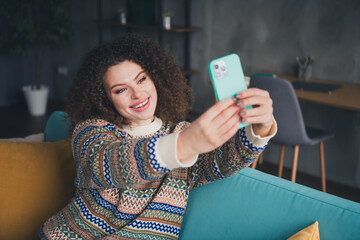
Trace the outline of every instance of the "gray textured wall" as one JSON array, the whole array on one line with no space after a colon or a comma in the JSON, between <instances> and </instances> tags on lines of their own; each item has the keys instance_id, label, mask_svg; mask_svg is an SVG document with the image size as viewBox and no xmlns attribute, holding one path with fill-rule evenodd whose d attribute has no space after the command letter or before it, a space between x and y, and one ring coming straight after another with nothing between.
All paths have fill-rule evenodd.
<instances>
[{"instance_id":1,"label":"gray textured wall","mask_svg":"<svg viewBox=\"0 0 360 240\"><path fill-rule=\"evenodd\" d=\"M244 1L228 0L224 1L204 0L193 1L192 24L203 27L203 31L193 35L193 67L202 70L198 76L199 80L193 82L195 90L202 87L208 77L207 70L207 63L212 59L233 52L239 53L245 71L270 70L290 74L296 74L295 56L315 55L316 60L312 74L317 77L357 83L360 83L360 1L354 0L318 0L314 1L284 0L267 1L263 0ZM212 92L206 92L199 96L194 108L201 110L210 105L206 100Z\"/></svg>"},{"instance_id":2,"label":"gray textured wall","mask_svg":"<svg viewBox=\"0 0 360 240\"><path fill-rule=\"evenodd\" d=\"M271 1L261 0L193 0L191 4L192 25L204 28L199 32L191 33L191 66L199 72L191 77L195 98L193 109L200 113L204 111L212 105L214 100L212 88L208 82L209 77L207 66L209 60L234 52L239 54L245 72L263 70L270 70L290 74L296 74L295 56L315 55L316 60L312 74L317 77L348 82L360 83L360 0L275 0ZM360 117L358 112L303 102L302 107L305 120L308 125L335 131L336 138L326 143L327 178L360 188ZM97 27L93 20L97 17L96 1L79 0L73 1L71 9L75 24L75 34L73 40L66 45L46 48L43 79L51 88L51 99L64 99L69 84L83 54L98 43ZM19 88L27 82L28 72L26 60L22 57L0 55L0 106L6 106L21 101L22 97ZM300 153L299 170L315 175L319 175L318 152L316 148L304 147ZM164 46L174 53L179 63L183 64L183 39L181 34L169 33L164 38ZM174 23L183 24L183 1L164 0L164 10L172 11L174 15ZM123 0L108 0L103 2L103 14L107 17L113 17L117 8L125 5ZM276 163L279 155L279 147L270 145L265 154L266 160ZM109 40L125 31L114 27L104 27L104 39ZM58 66L66 66L69 70L68 76L60 76L56 71ZM290 166L292 152L288 148L284 165ZM142 30L143 34L156 37L155 33Z\"/></svg>"},{"instance_id":3,"label":"gray textured wall","mask_svg":"<svg viewBox=\"0 0 360 240\"><path fill-rule=\"evenodd\" d=\"M207 64L212 59L234 52L239 54L245 72L267 70L289 74L296 74L296 66L295 57L313 55L316 59L313 70L313 76L327 79L347 82L360 83L360 1L352 0L318 0L314 1L282 0L269 1L263 0L242 1L230 0L223 1L205 0L192 1L192 25L204 27L201 32L193 34L192 41L192 59L193 67L201 71L191 78L196 98L194 106L195 111L202 112L213 104L213 92L207 81L209 77L207 70ZM360 119L359 112L320 105L312 103L301 102L306 125L334 131L337 137L325 143L326 170L328 179L360 187ZM318 147L300 147L298 170L320 176ZM271 144L265 152L265 159L277 164L280 151L280 147ZM288 147L285 157L285 166L291 167L292 149Z\"/></svg>"}]
</instances>

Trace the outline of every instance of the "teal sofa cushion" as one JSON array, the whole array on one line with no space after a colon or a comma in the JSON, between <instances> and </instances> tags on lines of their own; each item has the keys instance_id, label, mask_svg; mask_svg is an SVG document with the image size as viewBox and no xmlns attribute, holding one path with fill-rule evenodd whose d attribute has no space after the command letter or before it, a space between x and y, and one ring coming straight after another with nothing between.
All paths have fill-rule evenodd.
<instances>
[{"instance_id":1,"label":"teal sofa cushion","mask_svg":"<svg viewBox=\"0 0 360 240\"><path fill-rule=\"evenodd\" d=\"M249 168L242 170L233 176L223 180L206 185L194 190L190 193L189 200L181 230L180 239L285 239L318 220L319 224L320 239L360 239L360 204L331 195Z\"/></svg>"},{"instance_id":2,"label":"teal sofa cushion","mask_svg":"<svg viewBox=\"0 0 360 240\"><path fill-rule=\"evenodd\" d=\"M67 117L66 113L62 111L54 111L50 116L46 124L44 133L45 137L45 142L55 142L60 140L64 140L70 137L70 121Z\"/></svg>"}]
</instances>

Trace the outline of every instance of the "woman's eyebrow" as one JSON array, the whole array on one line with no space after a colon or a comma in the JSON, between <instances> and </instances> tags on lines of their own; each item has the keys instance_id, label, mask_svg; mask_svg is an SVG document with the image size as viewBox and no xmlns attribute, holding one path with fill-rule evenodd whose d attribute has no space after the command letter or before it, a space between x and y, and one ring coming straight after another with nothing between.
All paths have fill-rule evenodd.
<instances>
[{"instance_id":1,"label":"woman's eyebrow","mask_svg":"<svg viewBox=\"0 0 360 240\"><path fill-rule=\"evenodd\" d=\"M111 90L115 87L125 85L123 84L116 84L112 86L110 90Z\"/></svg>"},{"instance_id":2,"label":"woman's eyebrow","mask_svg":"<svg viewBox=\"0 0 360 240\"><path fill-rule=\"evenodd\" d=\"M134 79L135 81L139 76L140 75L145 72L145 70L141 70L143 71L140 71Z\"/></svg>"}]
</instances>

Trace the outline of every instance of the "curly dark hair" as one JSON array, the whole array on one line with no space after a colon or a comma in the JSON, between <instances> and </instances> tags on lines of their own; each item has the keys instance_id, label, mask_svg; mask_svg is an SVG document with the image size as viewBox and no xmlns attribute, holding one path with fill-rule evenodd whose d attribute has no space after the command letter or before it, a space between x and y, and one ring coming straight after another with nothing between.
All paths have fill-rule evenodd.
<instances>
[{"instance_id":1,"label":"curly dark hair","mask_svg":"<svg viewBox=\"0 0 360 240\"><path fill-rule=\"evenodd\" d=\"M86 54L81 63L71 87L70 87L66 103L66 110L73 125L85 120L95 118L103 119L116 124L124 124L126 119L118 113L108 98L105 91L104 80L105 73L111 67L127 60L135 63L141 66L147 74L153 81L157 91L158 97L157 106L155 111L155 115L165 121L173 121L173 122L185 120L190 108L192 97L192 92L180 68L176 63L174 57L160 46L156 41L137 34L127 34L118 38L111 42L102 44L92 49Z\"/></svg>"}]
</instances>

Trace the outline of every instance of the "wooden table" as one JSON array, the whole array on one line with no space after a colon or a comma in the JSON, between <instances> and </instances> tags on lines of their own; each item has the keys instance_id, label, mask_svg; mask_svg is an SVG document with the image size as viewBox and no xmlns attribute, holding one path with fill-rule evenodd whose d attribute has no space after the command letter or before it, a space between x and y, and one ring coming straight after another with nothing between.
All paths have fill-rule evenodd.
<instances>
[{"instance_id":1,"label":"wooden table","mask_svg":"<svg viewBox=\"0 0 360 240\"><path fill-rule=\"evenodd\" d=\"M351 110L360 111L360 84L357 84L339 81L327 80L315 78L311 78L306 81L311 82L318 83L333 84L337 84L341 85L341 88L337 89L330 93L318 92L314 91L302 90L295 90L298 98L302 100L313 102L320 104L332 106ZM294 76L276 73L277 77L286 79L292 82L301 80ZM304 81L306 80L302 80L300 81Z\"/></svg>"},{"instance_id":2,"label":"wooden table","mask_svg":"<svg viewBox=\"0 0 360 240\"><path fill-rule=\"evenodd\" d=\"M332 84L341 85L341 87L335 90L330 93L314 91L304 90L299 90L295 89L296 94L299 99L325 105L337 107L351 110L360 111L360 84L357 84L340 81L320 79L318 78L311 78L307 80L303 80L291 75L288 75L280 73L276 73L268 71L259 71L262 73L271 74L275 74L277 77L286 79L291 82L300 81L304 81L312 83L317 83ZM250 75L256 72L252 72L245 75Z\"/></svg>"}]
</instances>

